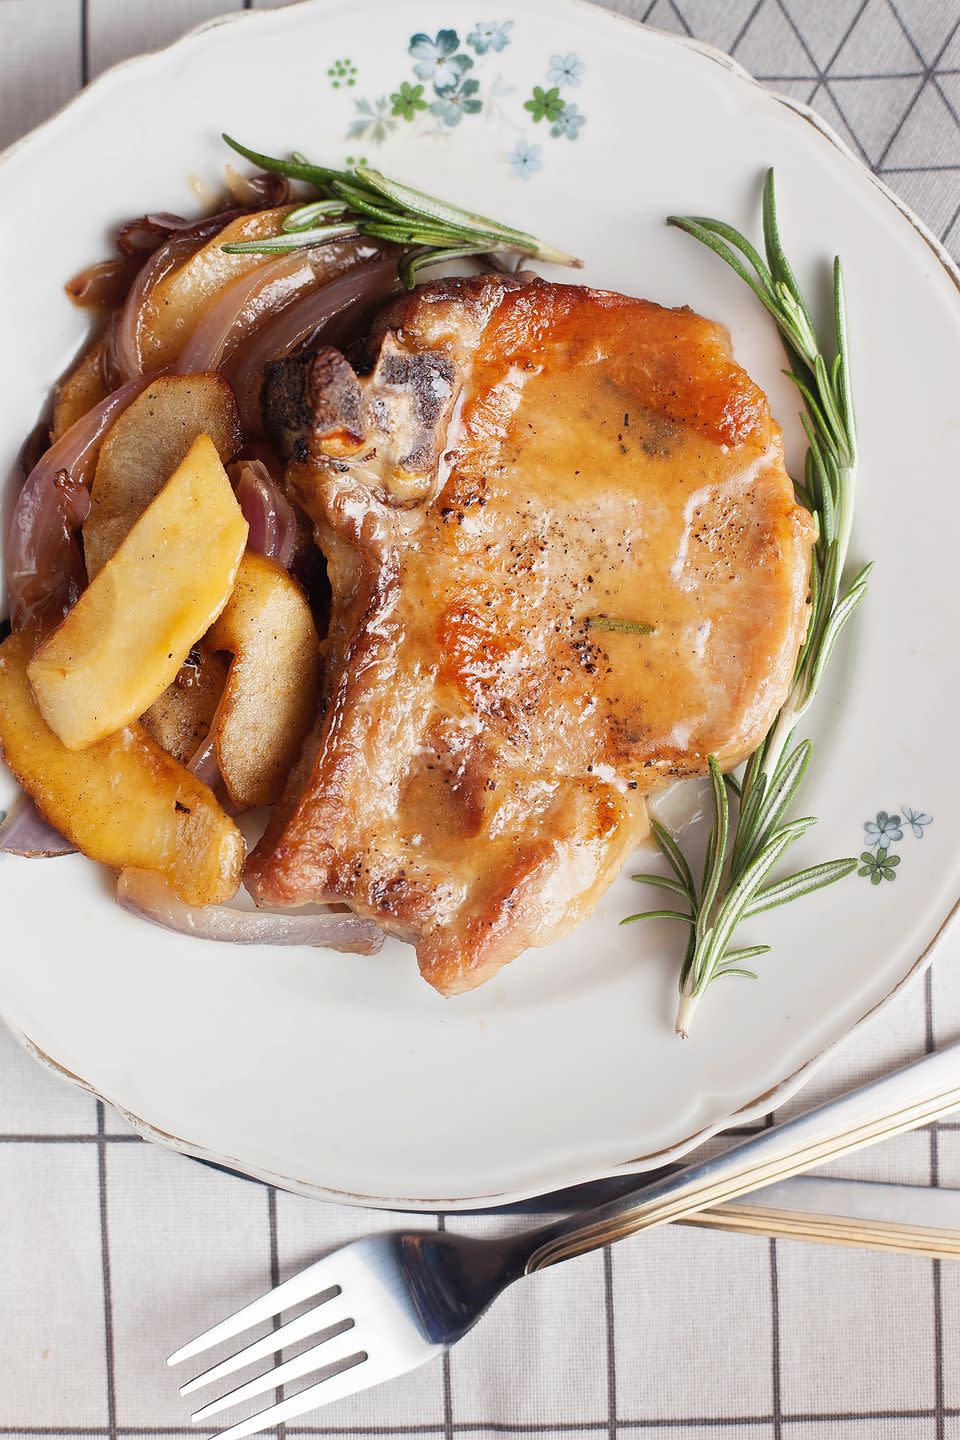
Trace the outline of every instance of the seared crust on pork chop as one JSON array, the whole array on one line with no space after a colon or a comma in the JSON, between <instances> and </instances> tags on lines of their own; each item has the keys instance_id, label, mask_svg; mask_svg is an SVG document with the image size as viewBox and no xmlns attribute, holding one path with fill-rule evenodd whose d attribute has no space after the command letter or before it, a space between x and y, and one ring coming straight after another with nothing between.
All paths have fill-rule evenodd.
<instances>
[{"instance_id":1,"label":"seared crust on pork chop","mask_svg":"<svg viewBox=\"0 0 960 1440\"><path fill-rule=\"evenodd\" d=\"M257 900L279 906L339 900L415 945L423 976L445 995L474 988L526 948L558 937L589 912L646 829L644 796L673 778L704 774L710 753L729 769L756 747L785 697L805 630L812 527L784 469L781 436L764 395L730 356L726 331L694 313L582 287L477 276L425 285L387 310L373 333L379 347L373 373L361 379L335 351L280 363L265 388L273 436L293 458L287 477L316 526L333 587L323 714L283 800L247 865L247 883Z\"/></svg>"}]
</instances>

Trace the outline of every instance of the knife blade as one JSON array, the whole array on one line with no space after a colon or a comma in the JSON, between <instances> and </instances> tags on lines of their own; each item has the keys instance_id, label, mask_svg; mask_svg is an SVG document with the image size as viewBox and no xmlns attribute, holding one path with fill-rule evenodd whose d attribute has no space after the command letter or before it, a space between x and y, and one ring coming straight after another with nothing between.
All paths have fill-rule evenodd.
<instances>
[{"instance_id":1,"label":"knife blade","mask_svg":"<svg viewBox=\"0 0 960 1440\"><path fill-rule=\"evenodd\" d=\"M774 1184L707 1211L690 1216L678 1223L739 1233L802 1239L862 1248L913 1253L934 1258L960 1258L960 1190L803 1175ZM523 1201L486 1214L537 1214L572 1213L619 1197L638 1187L638 1176L615 1176ZM655 1173L660 1176L678 1167L671 1166Z\"/></svg>"},{"instance_id":2,"label":"knife blade","mask_svg":"<svg viewBox=\"0 0 960 1440\"><path fill-rule=\"evenodd\" d=\"M937 1258L960 1258L960 1190L811 1176L800 1176L765 1188L694 1216L681 1223L786 1238L799 1238L833 1244L910 1253Z\"/></svg>"}]
</instances>

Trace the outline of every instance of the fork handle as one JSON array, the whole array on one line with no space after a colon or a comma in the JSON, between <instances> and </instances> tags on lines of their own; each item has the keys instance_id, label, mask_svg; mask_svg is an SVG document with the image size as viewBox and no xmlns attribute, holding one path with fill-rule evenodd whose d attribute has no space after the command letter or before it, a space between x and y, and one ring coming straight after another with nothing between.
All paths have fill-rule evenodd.
<instances>
[{"instance_id":1,"label":"fork handle","mask_svg":"<svg viewBox=\"0 0 960 1440\"><path fill-rule=\"evenodd\" d=\"M887 1137L927 1124L960 1106L960 1044L954 1044L760 1133L714 1158L691 1165L616 1200L535 1232L523 1269L528 1274L653 1227L666 1224L829 1161Z\"/></svg>"}]
</instances>

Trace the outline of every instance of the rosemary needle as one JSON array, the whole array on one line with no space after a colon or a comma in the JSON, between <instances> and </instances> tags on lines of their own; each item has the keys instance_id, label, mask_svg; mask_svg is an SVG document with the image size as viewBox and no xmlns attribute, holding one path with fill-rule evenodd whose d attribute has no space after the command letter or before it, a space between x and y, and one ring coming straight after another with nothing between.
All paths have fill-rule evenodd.
<instances>
[{"instance_id":1,"label":"rosemary needle","mask_svg":"<svg viewBox=\"0 0 960 1440\"><path fill-rule=\"evenodd\" d=\"M522 231L448 203L394 180L362 164L345 171L314 165L297 153L287 161L251 150L224 133L223 138L232 149L266 171L309 184L317 191L320 200L297 207L283 222L281 235L222 246L227 253L275 253L310 247L352 234L392 242L406 248L398 268L402 282L411 289L420 270L443 261L487 254L525 258L580 268L582 261Z\"/></svg>"},{"instance_id":2,"label":"rosemary needle","mask_svg":"<svg viewBox=\"0 0 960 1440\"><path fill-rule=\"evenodd\" d=\"M656 633L656 627L648 622L597 615L586 618L586 628L595 630L638 635L651 635Z\"/></svg>"},{"instance_id":3,"label":"rosemary needle","mask_svg":"<svg viewBox=\"0 0 960 1440\"><path fill-rule=\"evenodd\" d=\"M722 775L716 756L709 759L713 818L703 875L699 887L677 842L659 822L653 821L653 835L674 877L643 874L632 878L678 895L686 909L642 912L621 923L656 917L680 919L690 930L680 973L677 1033L686 1037L696 1005L710 983L726 975L755 976L744 963L770 950L769 945L737 945L734 936L742 921L832 884L857 868L853 858L821 862L776 881L769 878L788 848L816 822L813 818L786 819L810 761L813 745L808 739L794 745L795 728L813 700L840 633L866 591L870 565L864 566L844 589L843 576L853 517L857 450L841 265L834 260L832 358L828 359L779 237L773 170L766 175L763 199L764 256L734 227L710 218L670 216L667 221L708 246L748 285L773 318L786 345L791 368L786 372L804 399L802 421L808 442L804 482L796 491L817 522L818 534L812 559L810 619L789 694L765 738L749 759L740 781ZM731 817L729 789L737 796L736 816Z\"/></svg>"}]
</instances>

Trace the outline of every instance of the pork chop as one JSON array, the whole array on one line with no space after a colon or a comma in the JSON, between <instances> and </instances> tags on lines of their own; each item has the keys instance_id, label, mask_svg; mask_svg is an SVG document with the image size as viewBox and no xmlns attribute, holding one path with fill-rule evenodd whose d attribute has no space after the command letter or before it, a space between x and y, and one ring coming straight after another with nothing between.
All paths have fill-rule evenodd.
<instances>
[{"instance_id":1,"label":"pork chop","mask_svg":"<svg viewBox=\"0 0 960 1440\"><path fill-rule=\"evenodd\" d=\"M781 434L763 393L731 358L726 331L693 313L590 288L474 276L425 285L387 310L374 331L372 372L362 379L336 350L280 363L268 375L264 399L274 439L292 458L288 479L314 523L333 587L323 716L245 873L249 890L264 904L340 901L415 946L422 975L447 996L476 987L524 950L561 936L590 911L646 830L645 796L671 779L704 774L711 752L729 769L756 747L786 695L805 628L813 527L784 470Z\"/></svg>"}]
</instances>

